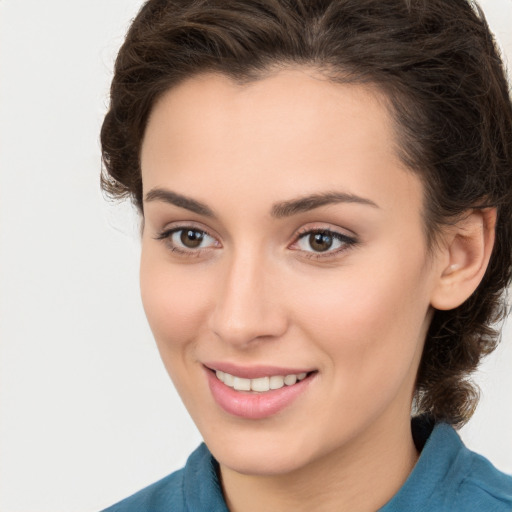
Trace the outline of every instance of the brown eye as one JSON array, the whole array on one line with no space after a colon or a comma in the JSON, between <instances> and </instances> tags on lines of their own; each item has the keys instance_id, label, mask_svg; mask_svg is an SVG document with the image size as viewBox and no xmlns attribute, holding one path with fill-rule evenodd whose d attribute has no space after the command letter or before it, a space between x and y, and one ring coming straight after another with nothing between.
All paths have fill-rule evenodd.
<instances>
[{"instance_id":1,"label":"brown eye","mask_svg":"<svg viewBox=\"0 0 512 512\"><path fill-rule=\"evenodd\" d=\"M201 231L189 229L182 229L180 236L180 241L183 245L185 247L190 249L194 249L199 247L203 241L205 233Z\"/></svg>"},{"instance_id":2,"label":"brown eye","mask_svg":"<svg viewBox=\"0 0 512 512\"><path fill-rule=\"evenodd\" d=\"M165 246L172 252L184 256L196 256L210 254L209 250L221 248L222 244L214 237L207 232L192 226L184 226L165 230L157 235L154 239L164 242Z\"/></svg>"},{"instance_id":3,"label":"brown eye","mask_svg":"<svg viewBox=\"0 0 512 512\"><path fill-rule=\"evenodd\" d=\"M328 250L332 247L333 243L333 239L332 235L328 232L319 232L315 233L311 233L308 240L310 247L316 252L324 252Z\"/></svg>"},{"instance_id":4,"label":"brown eye","mask_svg":"<svg viewBox=\"0 0 512 512\"><path fill-rule=\"evenodd\" d=\"M316 255L320 256L322 252L324 256L334 256L344 250L358 243L356 239L333 230L326 229L324 230L309 230L302 233L292 247L312 256Z\"/></svg>"}]
</instances>

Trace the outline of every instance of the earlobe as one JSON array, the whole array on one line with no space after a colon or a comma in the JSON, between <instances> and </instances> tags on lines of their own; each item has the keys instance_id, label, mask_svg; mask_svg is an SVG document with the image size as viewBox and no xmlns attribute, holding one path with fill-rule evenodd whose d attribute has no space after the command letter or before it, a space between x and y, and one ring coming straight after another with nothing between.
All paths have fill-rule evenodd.
<instances>
[{"instance_id":1,"label":"earlobe","mask_svg":"<svg viewBox=\"0 0 512 512\"><path fill-rule=\"evenodd\" d=\"M431 305L435 308L441 310L448 310L456 308L472 295L483 278L488 265L494 244L496 219L497 213L495 208L485 208L487 209L472 210L453 226L448 229L441 250L442 256L439 260L438 280L432 294Z\"/></svg>"}]
</instances>

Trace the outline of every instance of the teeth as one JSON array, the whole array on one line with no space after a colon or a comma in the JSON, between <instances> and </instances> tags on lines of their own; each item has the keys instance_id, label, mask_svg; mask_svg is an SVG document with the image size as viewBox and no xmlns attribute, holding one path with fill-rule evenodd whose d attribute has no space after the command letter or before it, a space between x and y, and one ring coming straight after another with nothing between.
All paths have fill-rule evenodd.
<instances>
[{"instance_id":1,"label":"teeth","mask_svg":"<svg viewBox=\"0 0 512 512\"><path fill-rule=\"evenodd\" d=\"M270 389L279 389L283 387L284 385L284 377L282 376L272 376L271 378L270 376L270 381L269 386L270 384Z\"/></svg>"},{"instance_id":2,"label":"teeth","mask_svg":"<svg viewBox=\"0 0 512 512\"><path fill-rule=\"evenodd\" d=\"M224 373L224 384L225 384L230 387L234 387L234 376L227 373Z\"/></svg>"},{"instance_id":3,"label":"teeth","mask_svg":"<svg viewBox=\"0 0 512 512\"><path fill-rule=\"evenodd\" d=\"M261 378L251 379L251 389L252 391L263 392L269 391L270 387L270 378L268 377L265 377Z\"/></svg>"},{"instance_id":4,"label":"teeth","mask_svg":"<svg viewBox=\"0 0 512 512\"><path fill-rule=\"evenodd\" d=\"M266 392L266 391L279 389L286 385L286 386L290 386L306 378L307 373L291 374L284 376L274 376L249 379L234 376L230 374L217 370L215 373L217 378L226 385L238 391L243 391Z\"/></svg>"},{"instance_id":5,"label":"teeth","mask_svg":"<svg viewBox=\"0 0 512 512\"><path fill-rule=\"evenodd\" d=\"M297 381L297 376L293 374L291 375L287 375L284 379L284 384L288 386L290 386L296 383Z\"/></svg>"},{"instance_id":6,"label":"teeth","mask_svg":"<svg viewBox=\"0 0 512 512\"><path fill-rule=\"evenodd\" d=\"M233 386L235 390L242 391L250 391L251 389L251 380L249 379L242 378L238 377L234 377L234 384Z\"/></svg>"}]
</instances>

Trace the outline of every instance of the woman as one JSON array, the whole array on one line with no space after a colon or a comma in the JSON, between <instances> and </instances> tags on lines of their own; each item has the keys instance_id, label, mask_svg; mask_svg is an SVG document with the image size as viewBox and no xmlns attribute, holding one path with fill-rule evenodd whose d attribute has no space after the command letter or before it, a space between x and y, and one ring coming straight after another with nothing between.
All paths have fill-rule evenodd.
<instances>
[{"instance_id":1,"label":"woman","mask_svg":"<svg viewBox=\"0 0 512 512\"><path fill-rule=\"evenodd\" d=\"M502 67L482 12L464 0L227 0L149 0L136 18L118 55L111 93L111 106L103 124L104 189L116 197L131 196L143 216L141 286L145 310L165 366L206 443L191 455L186 467L107 510L282 511L512 510L512 480L463 446L454 429L469 420L478 398L467 376L496 345L499 334L491 328L505 313L504 291L510 280L512 249L512 108Z\"/></svg>"}]
</instances>

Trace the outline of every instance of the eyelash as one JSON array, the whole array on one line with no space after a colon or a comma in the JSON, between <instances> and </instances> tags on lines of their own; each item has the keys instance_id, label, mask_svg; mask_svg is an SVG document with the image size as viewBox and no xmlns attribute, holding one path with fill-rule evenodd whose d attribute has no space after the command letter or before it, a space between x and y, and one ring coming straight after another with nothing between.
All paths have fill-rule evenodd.
<instances>
[{"instance_id":1,"label":"eyelash","mask_svg":"<svg viewBox=\"0 0 512 512\"><path fill-rule=\"evenodd\" d=\"M342 244L342 246L334 250L329 249L323 252L307 251L302 251L305 258L320 260L324 258L333 258L355 246L360 242L355 238L336 231L330 228L303 228L298 231L295 237L295 241L291 244L292 246L297 244L302 240L312 235L319 234L328 236Z\"/></svg>"},{"instance_id":2,"label":"eyelash","mask_svg":"<svg viewBox=\"0 0 512 512\"><path fill-rule=\"evenodd\" d=\"M326 235L341 243L341 247L334 250L327 249L325 252L317 251L310 251L302 250L303 256L310 259L315 259L332 258L349 249L355 246L359 243L357 239L333 230L330 228L303 228L296 233L293 243L288 246L289 247L296 245L302 240L309 236L317 234ZM187 226L178 226L163 231L156 236L155 239L165 242L169 247L172 252L185 256L192 257L199 257L212 246L196 249L188 249L176 246L172 241L172 235L185 231L192 231L211 238L215 240L215 237L209 234L206 230L198 228L194 226L189 225Z\"/></svg>"},{"instance_id":3,"label":"eyelash","mask_svg":"<svg viewBox=\"0 0 512 512\"><path fill-rule=\"evenodd\" d=\"M211 235L206 231L197 227L189 225L185 226L178 226L163 231L156 236L155 239L165 242L172 252L181 255L191 257L198 257L202 255L204 251L208 250L210 247L201 248L195 249L179 247L172 242L172 235L185 231L190 231L203 234L201 236L207 236L215 240L215 237Z\"/></svg>"}]
</instances>

